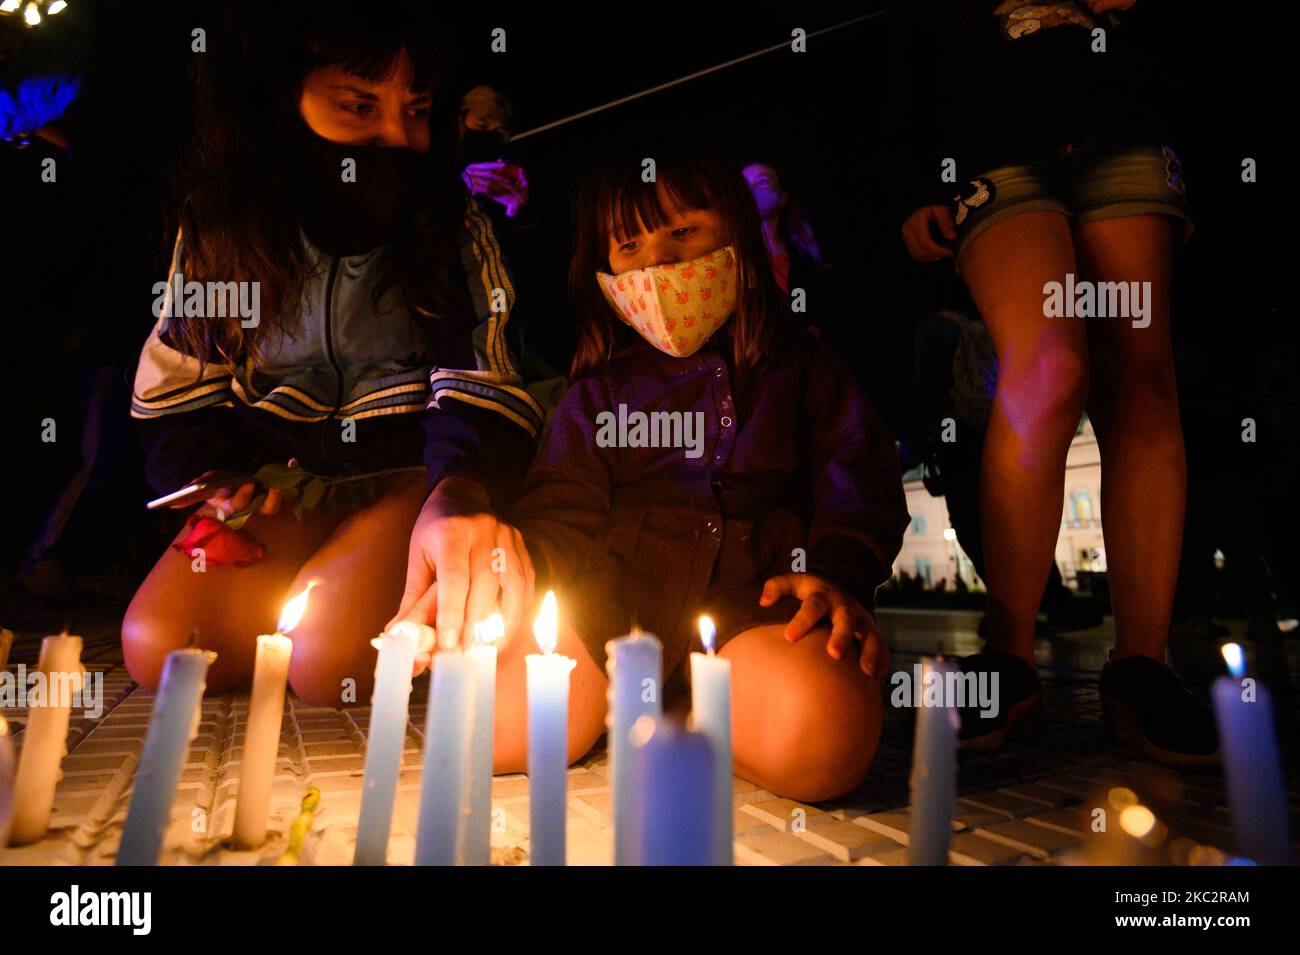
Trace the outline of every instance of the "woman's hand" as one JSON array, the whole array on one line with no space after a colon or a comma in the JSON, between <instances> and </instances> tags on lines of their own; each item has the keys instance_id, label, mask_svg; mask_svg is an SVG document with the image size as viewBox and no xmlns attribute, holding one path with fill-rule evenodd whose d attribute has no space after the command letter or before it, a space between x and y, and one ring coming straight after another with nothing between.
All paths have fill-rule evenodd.
<instances>
[{"instance_id":1,"label":"woman's hand","mask_svg":"<svg viewBox=\"0 0 1300 955\"><path fill-rule=\"evenodd\" d=\"M507 635L517 630L533 600L534 571L520 532L491 514L487 492L473 480L452 476L441 481L422 507L411 536L406 583L399 611L391 622L406 619L434 627L441 642L458 643L467 625L482 621L496 611L499 590ZM417 668L427 664L434 647L420 647L417 654Z\"/></svg>"},{"instance_id":2,"label":"woman's hand","mask_svg":"<svg viewBox=\"0 0 1300 955\"><path fill-rule=\"evenodd\" d=\"M909 215L901 227L902 238L909 253L916 261L930 262L953 255L953 251L935 239L931 228L932 224L946 240L953 243L957 237L956 229L952 214L947 205L937 204L919 208Z\"/></svg>"},{"instance_id":3,"label":"woman's hand","mask_svg":"<svg viewBox=\"0 0 1300 955\"><path fill-rule=\"evenodd\" d=\"M250 482L242 485L235 489L224 489L218 494L207 501L204 506L210 512L226 518L248 507L258 490L258 485ZM271 488L266 491L266 498L256 513L267 516L277 513L281 505L281 493L279 489Z\"/></svg>"},{"instance_id":4,"label":"woman's hand","mask_svg":"<svg viewBox=\"0 0 1300 955\"><path fill-rule=\"evenodd\" d=\"M759 604L767 607L784 597L796 597L803 604L786 628L785 637L792 642L799 640L816 627L823 618L830 616L831 634L825 649L832 658L840 661L850 651L855 638L860 642L859 666L868 677L880 678L888 665L888 649L874 617L855 599L830 582L811 574L803 573L790 573L766 580Z\"/></svg>"}]
</instances>

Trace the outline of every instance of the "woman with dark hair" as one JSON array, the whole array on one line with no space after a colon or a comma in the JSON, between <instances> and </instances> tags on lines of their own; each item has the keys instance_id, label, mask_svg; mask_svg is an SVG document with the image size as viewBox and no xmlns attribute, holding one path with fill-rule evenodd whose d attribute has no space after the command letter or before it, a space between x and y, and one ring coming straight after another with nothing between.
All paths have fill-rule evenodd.
<instances>
[{"instance_id":1,"label":"woman with dark hair","mask_svg":"<svg viewBox=\"0 0 1300 955\"><path fill-rule=\"evenodd\" d=\"M217 691L248 680L257 633L270 633L284 598L316 583L304 619L295 630L290 679L299 696L321 705L366 699L375 664L370 640L398 608L408 549L419 555L440 548L446 578L469 578L470 561L499 546L507 550L503 581L516 618L529 592L528 566L516 533L486 512L505 506L531 454L543 411L522 385L509 322L515 293L487 219L465 193L457 147L459 94L447 77L435 27L413 2L374 7L297 1L281 4L236 4L197 62L198 115L191 157L181 181L178 235L168 282L155 307L159 317L140 358L132 409L147 443L149 480L160 491L173 491L209 469L251 474L260 465L290 461L294 468L236 482L194 514L172 547L140 586L122 624L125 661L137 682L154 687L167 653L191 640L218 653L207 683ZM354 491L352 511L313 506L341 476ZM448 624L466 608L464 592L456 609L450 596L438 606ZM296 481L296 516L280 505ZM226 290L238 290L238 315L224 307ZM409 544L418 515L422 522L418 544Z\"/></svg>"},{"instance_id":2,"label":"woman with dark hair","mask_svg":"<svg viewBox=\"0 0 1300 955\"><path fill-rule=\"evenodd\" d=\"M584 183L575 205L575 244L569 287L581 328L571 387L557 408L514 512L540 578L563 593L567 624L560 635L561 651L574 658L569 755L578 758L605 729L605 640L639 626L663 641L663 703L670 707L688 679L686 663L700 613L713 617L719 654L732 662L735 771L773 792L804 799L828 798L852 789L869 769L881 728L880 681L888 654L872 612L875 587L887 579L908 521L893 442L845 368L818 338L792 323L770 269L755 204L729 154L697 138L662 137L617 148ZM498 770L524 768L524 646L508 646L502 655L497 713ZM655 159L655 182L643 181L643 156Z\"/></svg>"},{"instance_id":3,"label":"woman with dark hair","mask_svg":"<svg viewBox=\"0 0 1300 955\"><path fill-rule=\"evenodd\" d=\"M795 313L816 329L823 330L834 314L830 285L830 269L824 261L810 221L795 197L790 192L785 177L774 163L764 160L754 160L744 165L742 171L758 209L765 243L776 283L795 309L791 290L803 290L804 296Z\"/></svg>"}]
</instances>

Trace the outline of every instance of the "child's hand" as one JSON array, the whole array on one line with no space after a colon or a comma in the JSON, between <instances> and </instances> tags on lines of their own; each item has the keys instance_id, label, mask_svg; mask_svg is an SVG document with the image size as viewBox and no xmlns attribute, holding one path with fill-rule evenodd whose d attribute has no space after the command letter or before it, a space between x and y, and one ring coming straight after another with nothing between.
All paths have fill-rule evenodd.
<instances>
[{"instance_id":1,"label":"child's hand","mask_svg":"<svg viewBox=\"0 0 1300 955\"><path fill-rule=\"evenodd\" d=\"M859 665L867 676L877 678L885 671L888 660L888 650L875 618L855 599L830 582L808 573L792 573L767 579L760 600L760 605L769 606L784 597L796 597L803 604L786 628L785 637L792 642L801 639L828 615L831 621L831 635L827 643L827 653L836 660L842 659L851 648L855 638L861 642Z\"/></svg>"}]
</instances>

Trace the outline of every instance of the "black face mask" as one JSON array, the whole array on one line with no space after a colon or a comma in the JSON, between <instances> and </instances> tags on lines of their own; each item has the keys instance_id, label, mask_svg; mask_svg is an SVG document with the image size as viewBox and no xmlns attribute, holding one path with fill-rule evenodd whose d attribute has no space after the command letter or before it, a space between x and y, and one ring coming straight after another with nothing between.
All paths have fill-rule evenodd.
<instances>
[{"instance_id":1,"label":"black face mask","mask_svg":"<svg viewBox=\"0 0 1300 955\"><path fill-rule=\"evenodd\" d=\"M472 164L495 161L502 158L505 147L505 141L499 133L493 131L466 129L462 135L460 148L463 164Z\"/></svg>"},{"instance_id":2,"label":"black face mask","mask_svg":"<svg viewBox=\"0 0 1300 955\"><path fill-rule=\"evenodd\" d=\"M405 234L420 198L426 155L410 148L346 145L326 140L300 123L299 148L303 171L300 190L303 229L310 241L332 255L357 255L394 241ZM346 181L344 160L354 160L355 170L349 162Z\"/></svg>"}]
</instances>

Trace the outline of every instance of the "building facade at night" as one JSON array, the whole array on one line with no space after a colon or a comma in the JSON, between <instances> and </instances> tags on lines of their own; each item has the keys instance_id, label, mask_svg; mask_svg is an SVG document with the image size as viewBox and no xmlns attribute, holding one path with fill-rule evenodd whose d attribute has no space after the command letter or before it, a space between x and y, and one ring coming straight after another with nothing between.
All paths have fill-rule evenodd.
<instances>
[{"instance_id":1,"label":"building facade at night","mask_svg":"<svg viewBox=\"0 0 1300 955\"><path fill-rule=\"evenodd\" d=\"M1065 582L1073 587L1080 572L1104 573L1107 569L1100 508L1101 471L1099 450L1093 429L1085 417L1068 451L1060 530L1056 547L1056 561ZM982 590L983 586L951 527L945 498L931 496L922 482L919 470L912 470L904 476L907 507L913 521L905 534L902 549L894 565L895 577L902 572L925 581L927 588L941 585L944 580L950 590L959 577L970 590Z\"/></svg>"}]
</instances>

